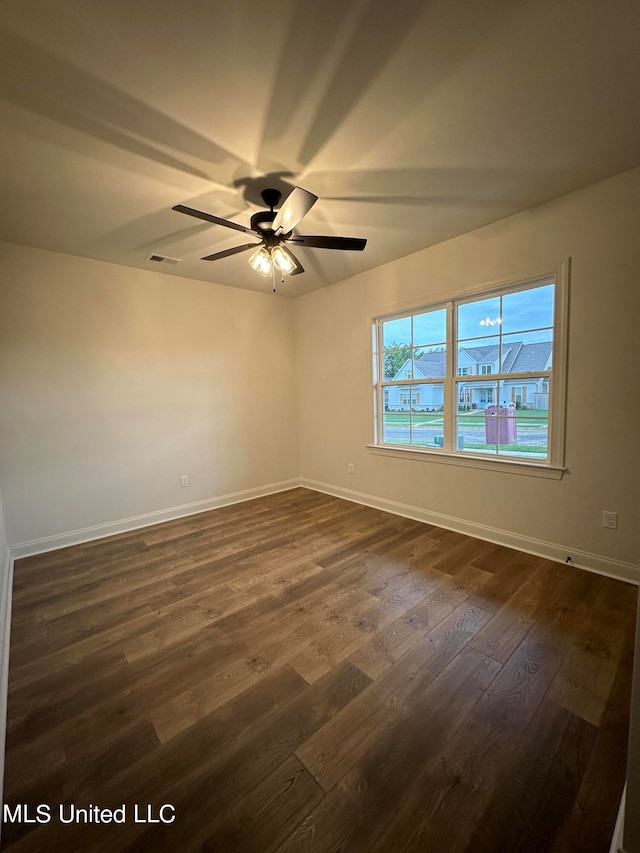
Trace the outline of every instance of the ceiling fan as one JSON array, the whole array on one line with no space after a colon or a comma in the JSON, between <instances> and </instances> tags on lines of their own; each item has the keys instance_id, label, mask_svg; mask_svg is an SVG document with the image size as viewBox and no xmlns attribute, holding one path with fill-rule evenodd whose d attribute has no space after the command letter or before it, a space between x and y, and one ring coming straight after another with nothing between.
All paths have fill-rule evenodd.
<instances>
[{"instance_id":1,"label":"ceiling fan","mask_svg":"<svg viewBox=\"0 0 640 853\"><path fill-rule=\"evenodd\" d=\"M361 251L366 247L366 239L346 237L293 235L293 230L319 198L313 194L295 186L278 211L273 210L280 204L281 192L276 189L266 189L261 192L261 197L269 209L252 214L249 227L180 204L173 207L175 211L209 222L243 232L260 239L260 243L248 243L205 256L202 260L213 261L255 248L249 260L251 267L265 277L272 277L277 269L282 275L297 275L305 270L287 244L325 249Z\"/></svg>"}]
</instances>

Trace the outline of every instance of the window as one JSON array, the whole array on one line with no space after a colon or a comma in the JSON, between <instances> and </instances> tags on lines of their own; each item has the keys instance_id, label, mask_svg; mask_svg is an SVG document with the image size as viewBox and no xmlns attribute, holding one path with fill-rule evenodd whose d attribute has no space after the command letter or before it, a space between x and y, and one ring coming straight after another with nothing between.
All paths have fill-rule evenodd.
<instances>
[{"instance_id":1,"label":"window","mask_svg":"<svg viewBox=\"0 0 640 853\"><path fill-rule=\"evenodd\" d=\"M546 467L561 472L564 437L564 393L566 305L567 298L566 265L555 272L408 312L378 317L374 319L375 379L375 430L374 449L417 450L456 460L507 464L509 470L523 466Z\"/></svg>"}]
</instances>

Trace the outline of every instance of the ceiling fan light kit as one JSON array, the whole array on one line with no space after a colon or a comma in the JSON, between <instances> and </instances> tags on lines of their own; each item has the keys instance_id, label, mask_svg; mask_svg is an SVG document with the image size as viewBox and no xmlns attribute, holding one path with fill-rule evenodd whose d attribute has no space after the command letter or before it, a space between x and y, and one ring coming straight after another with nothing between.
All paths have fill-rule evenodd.
<instances>
[{"instance_id":1,"label":"ceiling fan light kit","mask_svg":"<svg viewBox=\"0 0 640 853\"><path fill-rule=\"evenodd\" d=\"M274 208L280 203L281 193L276 189L264 189L261 194L263 200L268 207L269 211L260 211L252 215L249 228L234 222L180 204L173 207L175 211L215 224L222 225L248 234L261 240L261 244L249 243L205 256L202 260L212 261L255 248L249 259L250 266L263 277L271 277L276 268L283 276L301 274L304 269L290 248L286 248L283 244L289 241L298 245L314 248L361 251L366 247L366 239L343 237L293 235L293 230L319 198L302 188L294 187L276 214Z\"/></svg>"},{"instance_id":2,"label":"ceiling fan light kit","mask_svg":"<svg viewBox=\"0 0 640 853\"><path fill-rule=\"evenodd\" d=\"M254 252L249 259L249 263L252 268L261 275L266 277L270 277L272 273L272 269L271 258L267 249L263 246L262 246Z\"/></svg>"}]
</instances>

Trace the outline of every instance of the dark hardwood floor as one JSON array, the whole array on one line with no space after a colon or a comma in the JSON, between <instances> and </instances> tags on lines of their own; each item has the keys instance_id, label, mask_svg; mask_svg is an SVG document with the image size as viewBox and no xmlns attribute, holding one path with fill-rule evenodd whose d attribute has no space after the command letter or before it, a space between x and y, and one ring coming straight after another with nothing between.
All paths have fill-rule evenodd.
<instances>
[{"instance_id":1,"label":"dark hardwood floor","mask_svg":"<svg viewBox=\"0 0 640 853\"><path fill-rule=\"evenodd\" d=\"M4 822L3 849L12 851L207 851L243 853L343 851L513 853L608 853L625 773L636 590L630 585L304 489L295 490L95 542L18 561L15 567L4 802L34 820L38 804L51 807L49 823ZM97 810L125 807L125 823L61 822L73 819L72 805L95 819ZM174 814L165 804L175 807L174 823L135 822Z\"/></svg>"}]
</instances>

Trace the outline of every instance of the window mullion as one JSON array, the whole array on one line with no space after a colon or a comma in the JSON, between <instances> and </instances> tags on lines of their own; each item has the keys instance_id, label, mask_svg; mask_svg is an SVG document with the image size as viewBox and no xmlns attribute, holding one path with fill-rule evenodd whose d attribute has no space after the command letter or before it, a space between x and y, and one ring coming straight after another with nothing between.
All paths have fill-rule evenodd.
<instances>
[{"instance_id":1,"label":"window mullion","mask_svg":"<svg viewBox=\"0 0 640 853\"><path fill-rule=\"evenodd\" d=\"M377 371L375 393L375 400L376 410L375 414L376 422L376 442L382 442L384 433L383 430L384 425L383 421L384 417L384 393L383 389L384 371L383 330L383 324L379 319L376 323L376 339L375 343L377 352L375 361Z\"/></svg>"},{"instance_id":2,"label":"window mullion","mask_svg":"<svg viewBox=\"0 0 640 853\"><path fill-rule=\"evenodd\" d=\"M455 404L456 393L455 384L455 364L456 330L455 307L453 301L446 304L447 311L446 320L446 379L444 389L443 424L444 444L444 450L450 452L455 446L456 411Z\"/></svg>"}]
</instances>

